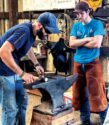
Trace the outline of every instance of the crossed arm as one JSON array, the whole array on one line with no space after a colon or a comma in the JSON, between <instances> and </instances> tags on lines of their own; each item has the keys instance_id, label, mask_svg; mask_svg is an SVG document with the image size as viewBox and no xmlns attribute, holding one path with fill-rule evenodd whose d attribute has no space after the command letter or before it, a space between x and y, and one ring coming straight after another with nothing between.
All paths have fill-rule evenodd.
<instances>
[{"instance_id":1,"label":"crossed arm","mask_svg":"<svg viewBox=\"0 0 109 125\"><path fill-rule=\"evenodd\" d=\"M103 41L103 36L102 35L98 35L93 37L88 37L81 39L76 39L76 37L72 36L70 38L69 46L74 49L80 46L84 46L90 48L100 48L101 47L102 39Z\"/></svg>"}]
</instances>

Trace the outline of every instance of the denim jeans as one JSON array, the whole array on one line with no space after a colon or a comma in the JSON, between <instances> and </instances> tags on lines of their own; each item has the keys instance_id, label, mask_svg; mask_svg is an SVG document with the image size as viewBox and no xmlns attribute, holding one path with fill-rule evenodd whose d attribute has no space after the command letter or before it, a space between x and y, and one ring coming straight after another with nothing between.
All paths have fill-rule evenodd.
<instances>
[{"instance_id":1,"label":"denim jeans","mask_svg":"<svg viewBox=\"0 0 109 125\"><path fill-rule=\"evenodd\" d=\"M16 120L16 115L18 110L16 102L15 87L14 77L12 76L7 77L3 76L0 76L0 105L2 108L2 117L1 115L2 119L2 125L14 125Z\"/></svg>"},{"instance_id":2,"label":"denim jeans","mask_svg":"<svg viewBox=\"0 0 109 125\"><path fill-rule=\"evenodd\" d=\"M20 114L22 118L23 117L24 120L25 118L26 105L23 106L23 104L21 109L18 105L22 99L19 101L20 100L16 101L16 99L16 89L15 85L16 79L19 79L17 78L21 79L18 76L14 75L15 76L0 76L0 108L2 111L0 118L1 122L1 125L25 125L25 123L23 124L18 124L18 121L20 121L19 117L17 117L19 112L20 110L20 112L19 116ZM28 99L26 98L24 98L22 97L24 97L24 92L23 95L20 93L23 89L24 90L23 86L18 90L20 90L19 93L19 95L17 95L18 96L23 99L23 101ZM21 84L22 86L22 83Z\"/></svg>"},{"instance_id":3,"label":"denim jeans","mask_svg":"<svg viewBox=\"0 0 109 125\"><path fill-rule=\"evenodd\" d=\"M109 123L109 102L108 104L108 108L106 117L104 122L103 125L108 125Z\"/></svg>"},{"instance_id":4,"label":"denim jeans","mask_svg":"<svg viewBox=\"0 0 109 125\"><path fill-rule=\"evenodd\" d=\"M86 94L87 96L86 97L85 102L82 106L81 104L80 111L80 118L82 122L82 125L90 125L90 106L88 96L88 94ZM101 125L103 125L107 112L108 106L105 110L98 113L100 117Z\"/></svg>"},{"instance_id":5,"label":"denim jeans","mask_svg":"<svg viewBox=\"0 0 109 125\"><path fill-rule=\"evenodd\" d=\"M86 96L84 104L82 103L80 107L80 117L82 124L83 125L90 125L90 106L88 98L88 92L86 88Z\"/></svg>"},{"instance_id":6,"label":"denim jeans","mask_svg":"<svg viewBox=\"0 0 109 125\"><path fill-rule=\"evenodd\" d=\"M26 118L26 111L28 100L26 91L23 87L22 81L21 80L17 80L19 81L16 81L16 86L15 84L16 88L16 100L18 107L17 119L15 120L17 121L16 124L17 125L26 125L25 116Z\"/></svg>"}]
</instances>

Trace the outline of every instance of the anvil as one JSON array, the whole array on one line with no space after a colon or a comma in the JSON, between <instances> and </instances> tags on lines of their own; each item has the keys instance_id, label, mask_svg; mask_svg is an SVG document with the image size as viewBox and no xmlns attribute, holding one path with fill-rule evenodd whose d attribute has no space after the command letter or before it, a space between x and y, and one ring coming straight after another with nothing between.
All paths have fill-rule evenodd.
<instances>
[{"instance_id":1,"label":"anvil","mask_svg":"<svg viewBox=\"0 0 109 125\"><path fill-rule=\"evenodd\" d=\"M51 103L52 107L51 111L53 115L54 114L57 113L69 107L65 104L63 97L64 92L69 88L71 87L73 83L77 80L78 74L74 74L76 75L72 75L65 77L66 76L61 76L57 75L50 77L48 77L48 81L46 82L40 82L40 79L39 81L35 81L35 82L28 85L25 84L24 87L28 89L36 89L40 90L40 91L42 94L42 103L45 102Z\"/></svg>"}]
</instances>

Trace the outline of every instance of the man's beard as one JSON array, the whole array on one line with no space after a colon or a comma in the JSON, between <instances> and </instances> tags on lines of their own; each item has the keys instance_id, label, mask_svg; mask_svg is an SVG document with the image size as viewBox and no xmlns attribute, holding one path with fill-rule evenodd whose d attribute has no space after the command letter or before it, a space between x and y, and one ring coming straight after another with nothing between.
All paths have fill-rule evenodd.
<instances>
[{"instance_id":1,"label":"man's beard","mask_svg":"<svg viewBox=\"0 0 109 125\"><path fill-rule=\"evenodd\" d=\"M36 35L37 35L39 39L44 40L45 40L44 33L43 34L43 29L42 28L38 30L37 29Z\"/></svg>"}]
</instances>

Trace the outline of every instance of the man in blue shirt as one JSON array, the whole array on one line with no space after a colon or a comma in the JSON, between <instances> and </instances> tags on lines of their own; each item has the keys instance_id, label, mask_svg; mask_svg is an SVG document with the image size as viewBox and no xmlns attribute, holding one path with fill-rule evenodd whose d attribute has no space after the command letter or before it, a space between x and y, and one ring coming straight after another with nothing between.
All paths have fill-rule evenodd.
<instances>
[{"instance_id":1,"label":"man in blue shirt","mask_svg":"<svg viewBox=\"0 0 109 125\"><path fill-rule=\"evenodd\" d=\"M32 46L35 40L36 36L43 40L46 40L46 36L49 34L56 33L60 33L59 29L58 29L56 17L51 13L47 12L43 13L38 17L37 22L31 23L32 22L19 24L15 26L14 26L6 31L0 40L0 110L2 106L2 125L25 125L25 114L27 103L27 98L25 90L24 91L23 86L21 82L22 87L20 88L19 95L17 95L18 96L22 95L21 98L21 105L18 101L18 106L16 103L16 95L15 85L17 80L21 79L27 84L34 82L35 79L33 75L29 73L23 71L19 66L20 59L27 54L29 58L33 63L37 73L39 74L37 75L43 76L44 72L44 70L40 64L39 63L32 49ZM19 120L17 120L17 113L20 112Z\"/></svg>"},{"instance_id":2,"label":"man in blue shirt","mask_svg":"<svg viewBox=\"0 0 109 125\"><path fill-rule=\"evenodd\" d=\"M71 31L70 38L70 44L69 42L70 47L75 48L76 50L76 52L74 56L74 73L78 73L79 75L77 82L73 85L73 105L75 108L76 109L80 109L80 116L82 123L82 125L90 125L90 111L94 112L98 112L100 115L102 125L103 123L106 115L107 109L107 101L105 91L105 84L102 77L101 66L99 61L100 51L100 47L102 42L103 36L105 33L103 25L101 21L91 18L90 13L91 10L87 2L81 2L77 4L75 8L75 13L77 17L78 21L79 22L74 23L74 24Z\"/></svg>"}]
</instances>

